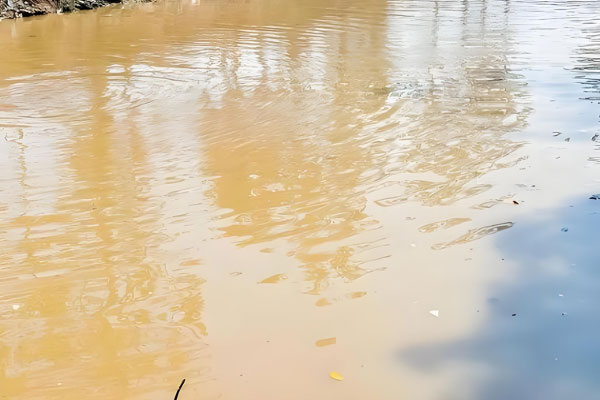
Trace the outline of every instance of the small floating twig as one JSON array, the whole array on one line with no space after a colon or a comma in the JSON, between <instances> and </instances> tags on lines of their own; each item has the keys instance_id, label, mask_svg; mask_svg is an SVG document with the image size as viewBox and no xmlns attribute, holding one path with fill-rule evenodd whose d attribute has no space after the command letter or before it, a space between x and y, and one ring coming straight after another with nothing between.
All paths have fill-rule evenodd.
<instances>
[{"instance_id":1,"label":"small floating twig","mask_svg":"<svg viewBox=\"0 0 600 400\"><path fill-rule=\"evenodd\" d=\"M183 379L180 385L179 386L179 387L174 398L174 400L177 400L181 389L185 382L185 379Z\"/></svg>"}]
</instances>

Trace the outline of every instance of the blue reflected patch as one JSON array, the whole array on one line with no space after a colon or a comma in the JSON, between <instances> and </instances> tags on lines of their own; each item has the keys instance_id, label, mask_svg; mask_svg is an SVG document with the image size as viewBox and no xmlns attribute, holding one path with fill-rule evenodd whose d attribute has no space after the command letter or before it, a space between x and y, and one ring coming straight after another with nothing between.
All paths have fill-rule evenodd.
<instances>
[{"instance_id":1,"label":"blue reflected patch","mask_svg":"<svg viewBox=\"0 0 600 400\"><path fill-rule=\"evenodd\" d=\"M482 379L481 374L464 377L463 384L473 387L475 399L496 400L514 400L593 399L600 398L600 277L600 202L585 198L585 200L564 208L551 210L520 221L507 233L497 237L496 244L504 259L519 265L518 275L509 282L489 287L487 305L489 318L475 334L463 340L412 348L401 353L400 359L428 371L445 367L455 362L484 367L492 372Z\"/></svg>"}]
</instances>

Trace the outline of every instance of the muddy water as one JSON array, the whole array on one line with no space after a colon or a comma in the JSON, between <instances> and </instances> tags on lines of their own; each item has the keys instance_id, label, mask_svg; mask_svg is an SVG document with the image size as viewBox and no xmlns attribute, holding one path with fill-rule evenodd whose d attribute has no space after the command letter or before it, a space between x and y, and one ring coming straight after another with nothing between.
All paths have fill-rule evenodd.
<instances>
[{"instance_id":1,"label":"muddy water","mask_svg":"<svg viewBox=\"0 0 600 400\"><path fill-rule=\"evenodd\" d=\"M0 399L170 399L185 377L180 399L533 399L593 398L598 394L600 307L597 293L600 203L587 198L600 191L600 75L600 4L595 1L561 2L541 1L252 0L246 1L171 1L110 7L93 11L0 22ZM340 382L328 377L334 369L346 378Z\"/></svg>"}]
</instances>

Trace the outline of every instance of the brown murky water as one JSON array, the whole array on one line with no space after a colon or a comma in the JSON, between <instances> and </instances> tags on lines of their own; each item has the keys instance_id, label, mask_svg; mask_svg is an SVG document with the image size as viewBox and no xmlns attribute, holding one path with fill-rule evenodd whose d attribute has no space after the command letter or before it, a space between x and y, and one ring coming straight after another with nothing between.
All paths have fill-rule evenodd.
<instances>
[{"instance_id":1,"label":"brown murky water","mask_svg":"<svg viewBox=\"0 0 600 400\"><path fill-rule=\"evenodd\" d=\"M182 1L108 7L95 11L0 21L0 399L172 399L181 379L187 378L179 399L594 399L599 391L600 275L600 202L588 198L600 190L600 2L539 1L310 0ZM334 369L346 378L340 382L328 377Z\"/></svg>"}]
</instances>

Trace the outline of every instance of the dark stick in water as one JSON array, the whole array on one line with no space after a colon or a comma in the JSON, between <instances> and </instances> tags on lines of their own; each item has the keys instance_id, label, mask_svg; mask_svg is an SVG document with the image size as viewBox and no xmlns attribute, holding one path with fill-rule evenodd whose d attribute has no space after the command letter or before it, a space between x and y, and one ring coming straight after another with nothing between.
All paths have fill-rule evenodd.
<instances>
[{"instance_id":1,"label":"dark stick in water","mask_svg":"<svg viewBox=\"0 0 600 400\"><path fill-rule=\"evenodd\" d=\"M177 400L181 389L185 382L185 379L183 379L180 385L179 386L179 387L174 398L174 400Z\"/></svg>"}]
</instances>

